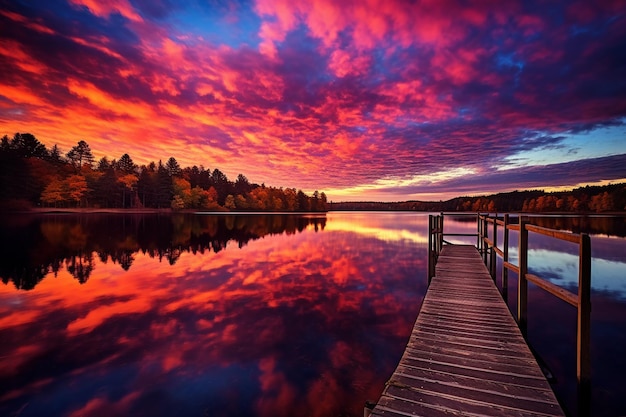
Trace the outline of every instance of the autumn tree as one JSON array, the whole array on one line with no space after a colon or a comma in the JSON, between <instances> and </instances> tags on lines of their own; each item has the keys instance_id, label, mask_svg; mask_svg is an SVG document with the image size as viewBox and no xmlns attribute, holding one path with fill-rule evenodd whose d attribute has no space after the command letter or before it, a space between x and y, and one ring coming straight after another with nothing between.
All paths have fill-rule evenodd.
<instances>
[{"instance_id":1,"label":"autumn tree","mask_svg":"<svg viewBox=\"0 0 626 417\"><path fill-rule=\"evenodd\" d=\"M59 204L65 201L64 193L65 195L64 185L63 181L56 177L47 184L43 191L41 196L41 200L44 204L53 206L57 208Z\"/></svg>"},{"instance_id":2,"label":"autumn tree","mask_svg":"<svg viewBox=\"0 0 626 417\"><path fill-rule=\"evenodd\" d=\"M138 177L133 173L123 173L117 178L117 182L122 185L122 207L127 207L127 205L133 206L132 196L134 198L136 191L136 185L138 181ZM127 195L130 196L127 203Z\"/></svg>"},{"instance_id":3,"label":"autumn tree","mask_svg":"<svg viewBox=\"0 0 626 417\"><path fill-rule=\"evenodd\" d=\"M11 147L16 150L17 154L21 157L25 158L29 158L33 157L38 158L45 158L49 155L44 145L37 140L34 135L27 133L20 134L16 132L11 143Z\"/></svg>"},{"instance_id":4,"label":"autumn tree","mask_svg":"<svg viewBox=\"0 0 626 417\"><path fill-rule=\"evenodd\" d=\"M55 143L48 153L47 160L53 164L58 165L62 164L63 160L61 152L58 146Z\"/></svg>"},{"instance_id":5,"label":"autumn tree","mask_svg":"<svg viewBox=\"0 0 626 417\"><path fill-rule=\"evenodd\" d=\"M84 176L78 174L74 174L67 178L66 182L65 193L67 200L74 202L76 206L80 206L83 199L86 195L89 189L88 188L86 180Z\"/></svg>"},{"instance_id":6,"label":"autumn tree","mask_svg":"<svg viewBox=\"0 0 626 417\"><path fill-rule=\"evenodd\" d=\"M319 197L318 208L321 211L328 211L328 203L326 194L323 192L321 192Z\"/></svg>"},{"instance_id":7,"label":"autumn tree","mask_svg":"<svg viewBox=\"0 0 626 417\"><path fill-rule=\"evenodd\" d=\"M140 168L140 172L137 184L137 190L139 199L144 207L157 207L157 197L158 193L157 184L157 170L155 162L151 162L148 166L145 165Z\"/></svg>"},{"instance_id":8,"label":"autumn tree","mask_svg":"<svg viewBox=\"0 0 626 417\"><path fill-rule=\"evenodd\" d=\"M174 194L172 178L172 172L175 172L175 166L173 163L169 169L159 161L156 178L156 189L157 193L156 198L156 207L169 207ZM175 162L174 157L169 159Z\"/></svg>"},{"instance_id":9,"label":"autumn tree","mask_svg":"<svg viewBox=\"0 0 626 417\"><path fill-rule=\"evenodd\" d=\"M244 195L248 194L251 191L252 187L248 180L243 174L239 174L235 182L234 186L234 190L235 194Z\"/></svg>"},{"instance_id":10,"label":"autumn tree","mask_svg":"<svg viewBox=\"0 0 626 417\"><path fill-rule=\"evenodd\" d=\"M232 193L231 190L231 184L225 174L216 168L213 172L211 176L212 184L215 188L218 194L218 203L223 206L225 202L227 195Z\"/></svg>"},{"instance_id":11,"label":"autumn tree","mask_svg":"<svg viewBox=\"0 0 626 417\"><path fill-rule=\"evenodd\" d=\"M614 209L614 203L612 195L605 191L605 192L595 195L591 199L589 203L589 209L596 212L600 212L609 211Z\"/></svg>"},{"instance_id":12,"label":"autumn tree","mask_svg":"<svg viewBox=\"0 0 626 417\"><path fill-rule=\"evenodd\" d=\"M264 186L258 187L254 189L249 193L250 203L249 202L250 209L263 211L267 209L270 204L268 190Z\"/></svg>"},{"instance_id":13,"label":"autumn tree","mask_svg":"<svg viewBox=\"0 0 626 417\"><path fill-rule=\"evenodd\" d=\"M180 165L174 157L170 157L167 162L166 165L166 169L170 177L179 176L183 173L182 172Z\"/></svg>"},{"instance_id":14,"label":"autumn tree","mask_svg":"<svg viewBox=\"0 0 626 417\"><path fill-rule=\"evenodd\" d=\"M118 207L123 199L121 195L122 192L121 187L122 186L119 182L116 174L112 166L110 166L102 172L98 171L100 175L95 182L94 190L93 194L94 202L101 207Z\"/></svg>"},{"instance_id":15,"label":"autumn tree","mask_svg":"<svg viewBox=\"0 0 626 417\"><path fill-rule=\"evenodd\" d=\"M284 194L286 207L284 208L288 211L297 211L299 207L298 204L297 192L295 188L288 188L284 190Z\"/></svg>"},{"instance_id":16,"label":"autumn tree","mask_svg":"<svg viewBox=\"0 0 626 417\"><path fill-rule=\"evenodd\" d=\"M56 169L47 161L48 153L44 145L39 142L31 133L16 133L11 140L6 134L0 142L0 204L7 207L13 205L20 206L24 208L39 201L41 193L44 189L49 179L53 177Z\"/></svg>"},{"instance_id":17,"label":"autumn tree","mask_svg":"<svg viewBox=\"0 0 626 417\"><path fill-rule=\"evenodd\" d=\"M134 163L130 156L126 153L124 153L117 162L116 167L116 169L120 171L125 174L135 174L136 172L137 167Z\"/></svg>"},{"instance_id":18,"label":"autumn tree","mask_svg":"<svg viewBox=\"0 0 626 417\"><path fill-rule=\"evenodd\" d=\"M98 162L96 168L96 170L101 172L105 172L110 169L113 168L111 164L106 156L103 156Z\"/></svg>"},{"instance_id":19,"label":"autumn tree","mask_svg":"<svg viewBox=\"0 0 626 417\"><path fill-rule=\"evenodd\" d=\"M75 168L77 172L81 170L83 166L87 165L87 166L91 167L94 161L94 157L88 143L82 140L68 152L66 156L71 163Z\"/></svg>"},{"instance_id":20,"label":"autumn tree","mask_svg":"<svg viewBox=\"0 0 626 417\"><path fill-rule=\"evenodd\" d=\"M311 205L308 197L302 190L298 190L297 195L297 197L298 207L300 211L310 211L311 209Z\"/></svg>"},{"instance_id":21,"label":"autumn tree","mask_svg":"<svg viewBox=\"0 0 626 417\"><path fill-rule=\"evenodd\" d=\"M183 208L188 208L192 205L191 196L191 187L190 182L182 178L178 178L174 177L172 180L173 184L173 189L174 199L172 204L172 208L182 209Z\"/></svg>"},{"instance_id":22,"label":"autumn tree","mask_svg":"<svg viewBox=\"0 0 626 417\"><path fill-rule=\"evenodd\" d=\"M247 199L242 195L238 193L235 197L235 205L238 210L246 210L250 208L250 206Z\"/></svg>"},{"instance_id":23,"label":"autumn tree","mask_svg":"<svg viewBox=\"0 0 626 417\"><path fill-rule=\"evenodd\" d=\"M235 197L231 194L229 194L226 198L224 207L230 210L232 210L236 209Z\"/></svg>"},{"instance_id":24,"label":"autumn tree","mask_svg":"<svg viewBox=\"0 0 626 417\"><path fill-rule=\"evenodd\" d=\"M207 197L206 206L202 208L210 209L212 210L219 209L220 207L218 203L218 195L217 191L214 187L210 187L207 191L206 196Z\"/></svg>"}]
</instances>

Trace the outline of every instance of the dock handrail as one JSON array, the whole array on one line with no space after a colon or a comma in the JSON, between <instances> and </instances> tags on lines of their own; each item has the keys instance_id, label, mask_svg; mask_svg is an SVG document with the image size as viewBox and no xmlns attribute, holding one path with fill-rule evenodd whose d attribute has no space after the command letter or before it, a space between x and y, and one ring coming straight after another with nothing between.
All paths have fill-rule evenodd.
<instances>
[{"instance_id":1,"label":"dock handrail","mask_svg":"<svg viewBox=\"0 0 626 417\"><path fill-rule=\"evenodd\" d=\"M497 257L502 258L502 295L506 302L508 295L508 272L512 271L518 275L517 307L517 322L522 332L526 337L528 301L528 281L573 306L577 308L577 364L578 406L580 415L588 415L590 411L591 375L590 354L591 272L591 248L589 234L578 234L537 226L529 223L528 217L518 216L518 224L511 224L508 213L501 218L487 214L448 214L452 216L475 216L477 220L477 234L449 234L444 232L444 213L429 216L429 254L428 281L429 285L434 276L435 264L444 242L446 236L477 236L477 248L494 281L496 280ZM543 278L528 272L528 232L531 232L577 244L579 251L579 263L578 292L574 293ZM518 266L509 261L509 230L519 231L518 248ZM498 247L498 226L503 227L503 239L502 248ZM492 224L492 239L489 238L489 228Z\"/></svg>"},{"instance_id":2,"label":"dock handrail","mask_svg":"<svg viewBox=\"0 0 626 417\"><path fill-rule=\"evenodd\" d=\"M479 247L480 241L480 233L444 233L444 217L448 213L442 213L439 215L429 215L429 224L428 269L428 283L429 285L435 274L435 267L438 256L442 248L444 243L451 244L445 240L445 236L456 237L475 237L477 241L476 247ZM477 218L477 214L459 213L454 216L469 216Z\"/></svg>"}]
</instances>

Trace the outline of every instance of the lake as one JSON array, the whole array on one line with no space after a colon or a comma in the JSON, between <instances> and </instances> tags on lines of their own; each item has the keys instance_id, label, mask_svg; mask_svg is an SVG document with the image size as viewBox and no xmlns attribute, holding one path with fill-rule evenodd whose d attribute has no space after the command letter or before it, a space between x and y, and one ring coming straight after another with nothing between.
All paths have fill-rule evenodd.
<instances>
[{"instance_id":1,"label":"lake","mask_svg":"<svg viewBox=\"0 0 626 417\"><path fill-rule=\"evenodd\" d=\"M324 214L219 214L90 214L6 215L0 225L2 240L0 255L0 409L0 415L31 416L82 416L123 415L146 416L362 416L365 400L376 400L400 359L427 288L427 213L366 213L332 212ZM625 217L533 217L536 224L592 234L592 380L594 416L626 415L626 232ZM553 388L565 408L576 415L575 346L576 313L574 308L530 284L529 295L528 337L534 350L555 377ZM577 249L550 238L530 235L529 270L571 290L577 286ZM446 232L476 232L476 221L446 218ZM509 280L509 306L515 310L516 279L512 273Z\"/></svg>"}]
</instances>

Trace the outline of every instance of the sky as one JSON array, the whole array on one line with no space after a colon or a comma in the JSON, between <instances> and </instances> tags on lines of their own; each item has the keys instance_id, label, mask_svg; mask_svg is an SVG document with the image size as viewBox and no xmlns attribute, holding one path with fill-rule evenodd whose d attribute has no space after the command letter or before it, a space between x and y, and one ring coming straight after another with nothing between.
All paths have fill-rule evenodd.
<instances>
[{"instance_id":1,"label":"sky","mask_svg":"<svg viewBox=\"0 0 626 417\"><path fill-rule=\"evenodd\" d=\"M581 1L337 0L178 1L170 0L84 0L0 1L0 135L30 132L49 148L56 143L64 153L84 139L97 157L118 158L127 152L138 165L174 157L183 166L217 168L233 180L242 172L252 183L324 192L330 201L364 201L444 200L452 197L527 189L553 190L626 181L626 0Z\"/></svg>"}]
</instances>

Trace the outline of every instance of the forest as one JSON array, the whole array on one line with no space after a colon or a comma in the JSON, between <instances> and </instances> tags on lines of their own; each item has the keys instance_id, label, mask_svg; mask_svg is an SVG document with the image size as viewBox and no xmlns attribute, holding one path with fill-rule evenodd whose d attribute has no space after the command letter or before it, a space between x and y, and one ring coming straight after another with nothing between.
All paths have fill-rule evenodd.
<instances>
[{"instance_id":1,"label":"forest","mask_svg":"<svg viewBox=\"0 0 626 417\"><path fill-rule=\"evenodd\" d=\"M458 212L501 212L556 213L566 212L571 213L586 213L619 212L626 211L626 184L619 183L601 186L589 186L581 187L568 191L547 193L541 190L515 191L484 196L464 197L458 197L446 201L434 202L412 201L387 203L381 202L356 202L330 203L329 210L366 210L401 211Z\"/></svg>"},{"instance_id":2,"label":"forest","mask_svg":"<svg viewBox=\"0 0 626 417\"><path fill-rule=\"evenodd\" d=\"M483 196L465 196L437 202L414 201L396 202L349 202L329 203L324 192L315 191L312 196L294 188L279 188L251 183L242 173L233 182L217 168L212 171L201 166L181 167L174 157L140 166L126 153L115 159L102 158L96 162L88 142L81 140L64 155L56 145L48 149L31 133L16 133L13 137L3 136L0 142L0 210L27 210L34 207L63 208L161 209L176 210L190 209L211 211L324 212L329 210L438 211L568 213L622 212L626 210L626 184L622 183L599 186L588 186L562 192L545 192L541 190L516 191Z\"/></svg>"},{"instance_id":3,"label":"forest","mask_svg":"<svg viewBox=\"0 0 626 417\"><path fill-rule=\"evenodd\" d=\"M181 167L173 156L164 163L160 161L138 166L126 152L117 159L102 158L96 162L91 149L86 141L81 140L64 155L56 145L48 149L31 133L16 133L11 139L6 134L0 141L0 210L27 210L33 207L66 208L146 208L179 210L190 209L213 211L301 211L327 211L327 198L324 192L315 191L312 196L294 188L279 188L251 183L242 173L233 182L217 168L212 171L201 166Z\"/></svg>"}]
</instances>

